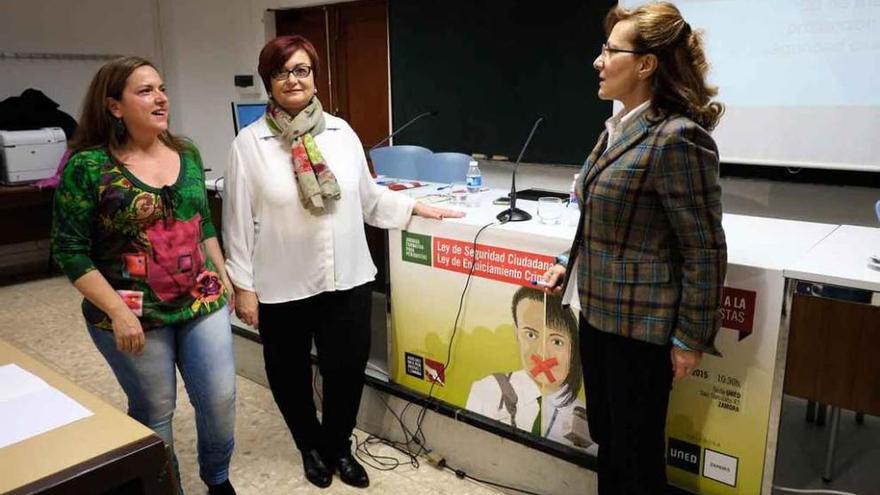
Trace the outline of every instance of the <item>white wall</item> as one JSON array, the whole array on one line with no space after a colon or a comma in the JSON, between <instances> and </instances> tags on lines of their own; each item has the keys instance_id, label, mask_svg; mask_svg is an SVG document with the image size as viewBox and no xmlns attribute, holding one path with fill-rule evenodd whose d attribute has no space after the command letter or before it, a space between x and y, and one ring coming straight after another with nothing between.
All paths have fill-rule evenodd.
<instances>
[{"instance_id":1,"label":"white wall","mask_svg":"<svg viewBox=\"0 0 880 495\"><path fill-rule=\"evenodd\" d=\"M273 16L264 16L265 9L282 7L279 2L226 0L82 0L74 2L67 0L0 0L0 52L97 54L106 55L138 55L152 60L159 68L169 89L172 131L192 138L200 148L211 177L219 176L225 166L227 150L234 135L230 106L233 100L261 98L261 84L257 84L256 93L236 90L232 81L235 74L256 74L257 56L266 40L265 20L273 22ZM104 61L38 60L16 60L0 60L0 99L18 95L28 87L39 89L60 104L62 110L78 119L82 99L91 78Z\"/></svg>"},{"instance_id":2,"label":"white wall","mask_svg":"<svg viewBox=\"0 0 880 495\"><path fill-rule=\"evenodd\" d=\"M249 3L231 0L161 0L160 13L161 37L166 69L164 73L170 92L172 130L192 139L200 149L210 178L219 177L225 167L228 149L234 134L230 105L232 101L259 95L248 95L236 90L233 80L235 74L256 74L256 55L249 56L250 39L249 35L253 25Z\"/></svg>"},{"instance_id":3,"label":"white wall","mask_svg":"<svg viewBox=\"0 0 880 495\"><path fill-rule=\"evenodd\" d=\"M68 0L0 0L0 52L102 54L134 54L154 60L157 65L161 65L155 3L150 1L91 0L72 2ZM92 76L104 61L40 60L20 60L0 59L0 100L18 95L26 88L37 88L59 104L62 110L78 118L82 98Z\"/></svg>"},{"instance_id":4,"label":"white wall","mask_svg":"<svg viewBox=\"0 0 880 495\"><path fill-rule=\"evenodd\" d=\"M333 3L319 0L160 0L161 41L167 69L165 75L172 92L172 129L194 140L201 152L210 178L220 177L225 167L228 149L234 134L230 103L237 100L266 100L266 95L257 73L258 55L265 43L274 36L274 16L270 10ZM243 90L235 88L233 80L235 74L254 75L255 88Z\"/></svg>"},{"instance_id":5,"label":"white wall","mask_svg":"<svg viewBox=\"0 0 880 495\"><path fill-rule=\"evenodd\" d=\"M158 66L169 89L172 131L193 139L200 149L211 178L220 177L225 166L228 147L234 135L230 104L237 100L266 99L256 71L259 50L274 34L274 16L269 10L333 3L318 0L80 0L0 0L0 52L103 54L107 55L132 54L149 58ZM62 110L78 118L82 99L91 78L104 61L24 60L0 60L0 99L18 95L26 88L35 87L60 104ZM236 89L232 80L237 73L254 75L255 88L247 90Z\"/></svg>"}]
</instances>

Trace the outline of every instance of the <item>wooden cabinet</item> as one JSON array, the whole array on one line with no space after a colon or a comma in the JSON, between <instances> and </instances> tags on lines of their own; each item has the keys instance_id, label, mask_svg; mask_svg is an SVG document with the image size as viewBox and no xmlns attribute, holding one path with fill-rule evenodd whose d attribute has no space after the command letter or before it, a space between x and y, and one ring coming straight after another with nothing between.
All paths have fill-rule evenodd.
<instances>
[{"instance_id":1,"label":"wooden cabinet","mask_svg":"<svg viewBox=\"0 0 880 495\"><path fill-rule=\"evenodd\" d=\"M54 189L37 189L31 186L0 186L0 244L10 244L47 239L50 234Z\"/></svg>"},{"instance_id":2,"label":"wooden cabinet","mask_svg":"<svg viewBox=\"0 0 880 495\"><path fill-rule=\"evenodd\" d=\"M876 356L880 350L880 308L872 305L844 301L806 295L796 295L793 300L784 391L788 394L816 401L849 410L876 415L880 415L880 359Z\"/></svg>"},{"instance_id":3,"label":"wooden cabinet","mask_svg":"<svg viewBox=\"0 0 880 495\"><path fill-rule=\"evenodd\" d=\"M39 189L23 186L0 186L0 285L17 282L24 279L46 275L52 272L54 268L49 255L49 239L51 227L54 189Z\"/></svg>"}]
</instances>

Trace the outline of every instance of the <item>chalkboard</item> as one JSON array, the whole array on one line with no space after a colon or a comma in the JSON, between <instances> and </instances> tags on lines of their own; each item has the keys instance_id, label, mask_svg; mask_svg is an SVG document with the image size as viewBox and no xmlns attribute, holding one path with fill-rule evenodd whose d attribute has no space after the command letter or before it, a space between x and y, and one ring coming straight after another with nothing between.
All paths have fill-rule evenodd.
<instances>
[{"instance_id":1,"label":"chalkboard","mask_svg":"<svg viewBox=\"0 0 880 495\"><path fill-rule=\"evenodd\" d=\"M611 113L611 103L597 99L598 77L592 65L605 38L602 26L605 14L617 2L607 1L446 0L442 1L390 0L389 8L392 108L393 126L397 128L419 113L435 110L440 113L435 117L427 117L395 136L395 144L417 144L434 150L506 155L515 160L536 116L541 115L545 118L524 158L524 162L562 164L582 164Z\"/></svg>"}]
</instances>

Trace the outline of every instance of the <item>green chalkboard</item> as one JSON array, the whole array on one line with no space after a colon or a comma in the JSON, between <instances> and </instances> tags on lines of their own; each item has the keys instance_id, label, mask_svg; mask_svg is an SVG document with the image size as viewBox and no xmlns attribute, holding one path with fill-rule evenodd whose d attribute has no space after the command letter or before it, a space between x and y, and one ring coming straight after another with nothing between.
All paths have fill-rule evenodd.
<instances>
[{"instance_id":1,"label":"green chalkboard","mask_svg":"<svg viewBox=\"0 0 880 495\"><path fill-rule=\"evenodd\" d=\"M434 150L506 155L514 160L537 115L545 118L524 158L524 162L563 164L579 164L583 162L611 113L611 103L597 99L598 78L592 64L605 37L602 25L605 14L615 2L607 1L445 0L441 1L391 0L389 6L392 107L393 124L395 128L422 112L436 110L438 116L424 118L395 137L395 144L418 144Z\"/></svg>"}]
</instances>

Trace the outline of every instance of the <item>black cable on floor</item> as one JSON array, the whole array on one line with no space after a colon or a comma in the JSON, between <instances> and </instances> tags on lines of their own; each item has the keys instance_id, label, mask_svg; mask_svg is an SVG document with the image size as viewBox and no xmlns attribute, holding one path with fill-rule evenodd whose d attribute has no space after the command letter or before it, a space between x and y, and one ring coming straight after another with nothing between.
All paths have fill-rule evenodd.
<instances>
[{"instance_id":1,"label":"black cable on floor","mask_svg":"<svg viewBox=\"0 0 880 495\"><path fill-rule=\"evenodd\" d=\"M468 474L464 470L455 469L447 465L444 468L454 473L458 478L466 478L481 483L504 489L511 490L529 495L544 495L539 493L495 482L475 477Z\"/></svg>"}]
</instances>

